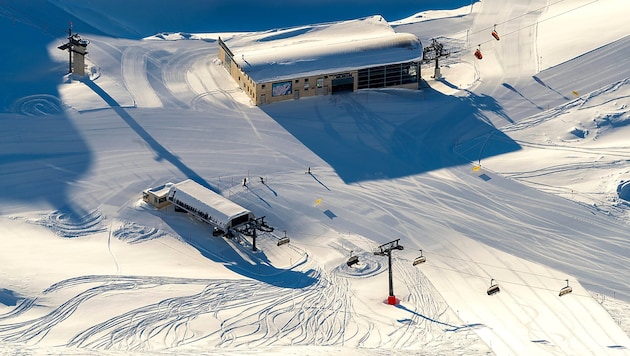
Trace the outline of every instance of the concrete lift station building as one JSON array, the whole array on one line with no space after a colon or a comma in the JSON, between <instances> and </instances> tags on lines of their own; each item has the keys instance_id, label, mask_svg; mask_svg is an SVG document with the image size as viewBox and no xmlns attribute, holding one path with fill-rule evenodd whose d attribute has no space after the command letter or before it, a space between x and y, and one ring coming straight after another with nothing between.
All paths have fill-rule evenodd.
<instances>
[{"instance_id":1,"label":"concrete lift station building","mask_svg":"<svg viewBox=\"0 0 630 356\"><path fill-rule=\"evenodd\" d=\"M256 106L291 99L372 88L399 88L418 89L423 48L417 36L407 33L398 33L380 16L371 16L363 19L236 35L226 40L219 39L219 58L226 69Z\"/></svg>"}]
</instances>

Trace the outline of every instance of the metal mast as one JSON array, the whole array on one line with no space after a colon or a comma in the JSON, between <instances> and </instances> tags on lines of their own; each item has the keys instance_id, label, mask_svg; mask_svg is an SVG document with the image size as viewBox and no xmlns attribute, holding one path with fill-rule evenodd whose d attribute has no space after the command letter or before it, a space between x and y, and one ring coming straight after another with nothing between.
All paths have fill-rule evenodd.
<instances>
[{"instance_id":1,"label":"metal mast","mask_svg":"<svg viewBox=\"0 0 630 356\"><path fill-rule=\"evenodd\" d=\"M392 259L392 250L402 250L405 248L401 245L399 245L399 239L395 240L377 247L374 252L374 255L388 256L389 270L389 287L388 304L392 305L396 305L396 300L393 289L393 282Z\"/></svg>"}]
</instances>

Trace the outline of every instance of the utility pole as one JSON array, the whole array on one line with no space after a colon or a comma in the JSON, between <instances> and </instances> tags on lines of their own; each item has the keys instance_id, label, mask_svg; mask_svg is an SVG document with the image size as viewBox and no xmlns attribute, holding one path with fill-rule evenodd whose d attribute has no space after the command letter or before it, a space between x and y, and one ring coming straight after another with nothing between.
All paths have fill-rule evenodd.
<instances>
[{"instance_id":1,"label":"utility pole","mask_svg":"<svg viewBox=\"0 0 630 356\"><path fill-rule=\"evenodd\" d=\"M394 294L393 287L393 281L392 258L392 250L402 250L405 248L401 245L399 245L399 239L395 240L390 242L382 245L378 247L374 251L374 255L388 256L389 270L389 287L388 304L392 305L396 305L396 298Z\"/></svg>"}]
</instances>

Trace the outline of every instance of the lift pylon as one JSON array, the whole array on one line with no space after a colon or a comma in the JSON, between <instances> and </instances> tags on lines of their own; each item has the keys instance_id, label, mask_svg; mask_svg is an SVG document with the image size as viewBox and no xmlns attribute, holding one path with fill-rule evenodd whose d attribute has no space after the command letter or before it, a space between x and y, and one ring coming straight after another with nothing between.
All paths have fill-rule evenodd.
<instances>
[{"instance_id":1,"label":"lift pylon","mask_svg":"<svg viewBox=\"0 0 630 356\"><path fill-rule=\"evenodd\" d=\"M401 245L399 245L399 239L395 240L390 242L382 245L378 247L374 250L374 255L388 256L389 268L389 295L387 300L388 304L392 305L396 305L397 301L393 289L393 282L392 263L391 252L394 250L402 250L405 248Z\"/></svg>"}]
</instances>

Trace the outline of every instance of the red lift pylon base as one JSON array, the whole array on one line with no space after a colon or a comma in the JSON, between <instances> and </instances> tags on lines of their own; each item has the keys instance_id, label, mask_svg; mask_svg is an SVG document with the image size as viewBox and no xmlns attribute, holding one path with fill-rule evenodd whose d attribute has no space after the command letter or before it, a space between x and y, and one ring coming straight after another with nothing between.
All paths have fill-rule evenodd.
<instances>
[{"instance_id":1,"label":"red lift pylon base","mask_svg":"<svg viewBox=\"0 0 630 356\"><path fill-rule=\"evenodd\" d=\"M388 296L387 303L387 304L391 305L395 305L399 304L400 300L398 299L394 296Z\"/></svg>"}]
</instances>

